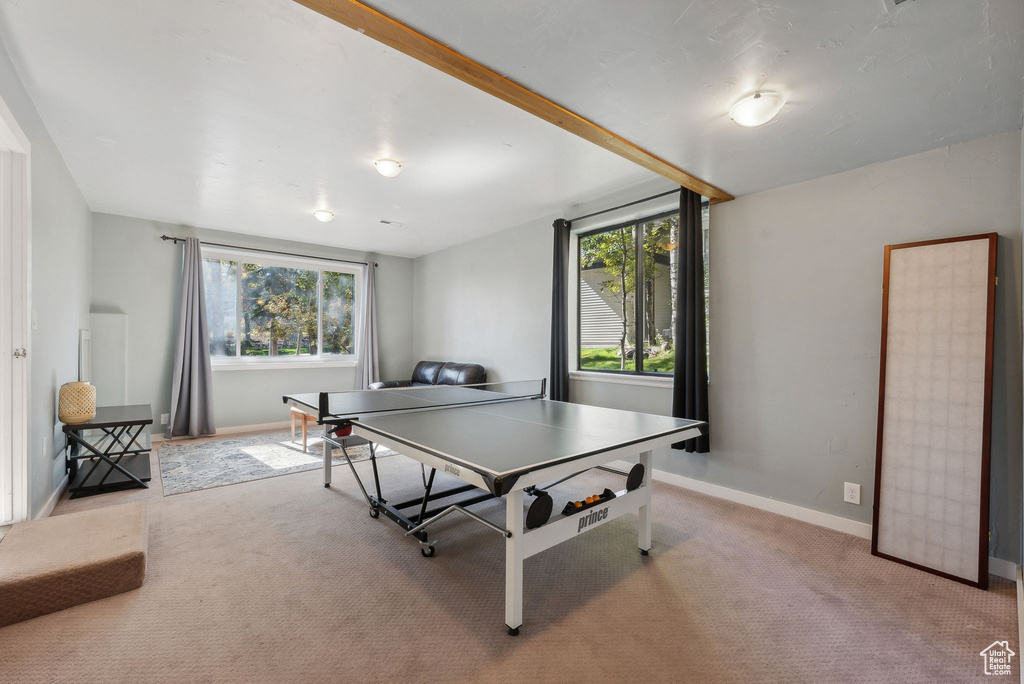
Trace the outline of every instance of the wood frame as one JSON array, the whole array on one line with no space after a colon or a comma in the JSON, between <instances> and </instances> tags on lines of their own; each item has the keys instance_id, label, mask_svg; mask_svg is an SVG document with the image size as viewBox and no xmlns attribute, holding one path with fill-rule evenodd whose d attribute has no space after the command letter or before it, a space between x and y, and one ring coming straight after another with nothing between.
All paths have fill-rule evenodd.
<instances>
[{"instance_id":1,"label":"wood frame","mask_svg":"<svg viewBox=\"0 0 1024 684\"><path fill-rule=\"evenodd\" d=\"M994 334L997 254L998 234L993 233L978 234L885 246L884 260L878 408L871 549L873 555L899 563L955 581L986 590L988 586L988 545L990 494L990 468ZM989 263L987 303L985 382L983 413L982 458L980 480L981 490L979 524L978 577L976 582L883 553L878 551L879 521L879 506L881 493L882 452L885 393L890 261L891 250L977 240L989 240Z\"/></svg>"},{"instance_id":2,"label":"wood frame","mask_svg":"<svg viewBox=\"0 0 1024 684\"><path fill-rule=\"evenodd\" d=\"M356 0L293 0L298 3L506 102L660 175L709 199L712 204L732 200L733 196L589 120L559 105L387 15Z\"/></svg>"}]
</instances>

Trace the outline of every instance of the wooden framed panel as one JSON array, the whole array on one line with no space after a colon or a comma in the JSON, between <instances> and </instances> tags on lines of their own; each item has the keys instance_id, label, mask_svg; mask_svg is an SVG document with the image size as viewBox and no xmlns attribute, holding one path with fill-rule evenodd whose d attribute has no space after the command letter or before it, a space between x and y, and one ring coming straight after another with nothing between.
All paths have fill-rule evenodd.
<instances>
[{"instance_id":1,"label":"wooden framed panel","mask_svg":"<svg viewBox=\"0 0 1024 684\"><path fill-rule=\"evenodd\" d=\"M988 583L988 526L991 414L997 235L993 233L885 246L872 554L984 589Z\"/></svg>"}]
</instances>

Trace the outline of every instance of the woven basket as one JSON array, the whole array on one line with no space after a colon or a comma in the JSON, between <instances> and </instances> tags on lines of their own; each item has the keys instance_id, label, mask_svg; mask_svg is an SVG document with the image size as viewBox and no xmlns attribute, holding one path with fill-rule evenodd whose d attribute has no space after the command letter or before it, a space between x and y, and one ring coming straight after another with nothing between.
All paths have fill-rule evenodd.
<instances>
[{"instance_id":1,"label":"woven basket","mask_svg":"<svg viewBox=\"0 0 1024 684\"><path fill-rule=\"evenodd\" d=\"M96 414L96 388L87 382L71 382L65 384L60 388L58 406L58 418L62 423L74 425L86 423L92 420Z\"/></svg>"}]
</instances>

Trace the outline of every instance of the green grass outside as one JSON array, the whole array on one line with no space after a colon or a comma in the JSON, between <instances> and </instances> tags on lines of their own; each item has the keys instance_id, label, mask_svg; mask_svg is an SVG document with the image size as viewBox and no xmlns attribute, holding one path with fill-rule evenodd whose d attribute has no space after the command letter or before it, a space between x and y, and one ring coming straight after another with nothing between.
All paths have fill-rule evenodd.
<instances>
[{"instance_id":1,"label":"green grass outside","mask_svg":"<svg viewBox=\"0 0 1024 684\"><path fill-rule=\"evenodd\" d=\"M618 346L599 348L587 348L581 349L581 370L620 370L621 362L618 353ZM658 372L671 373L674 369L674 352L670 351L662 352L644 359L644 372ZM627 358L626 365L626 370L634 370L633 360Z\"/></svg>"}]
</instances>

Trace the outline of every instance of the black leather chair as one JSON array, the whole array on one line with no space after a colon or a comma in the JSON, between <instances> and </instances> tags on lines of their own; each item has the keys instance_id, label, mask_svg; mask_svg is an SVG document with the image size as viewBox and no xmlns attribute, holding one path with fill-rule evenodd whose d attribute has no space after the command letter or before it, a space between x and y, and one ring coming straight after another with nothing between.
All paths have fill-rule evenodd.
<instances>
[{"instance_id":1,"label":"black leather chair","mask_svg":"<svg viewBox=\"0 0 1024 684\"><path fill-rule=\"evenodd\" d=\"M438 385L465 385L478 384L486 382L486 372L483 366L477 364L434 361L421 361L415 366L411 380L388 381L369 384L369 389L379 389L403 387Z\"/></svg>"}]
</instances>

